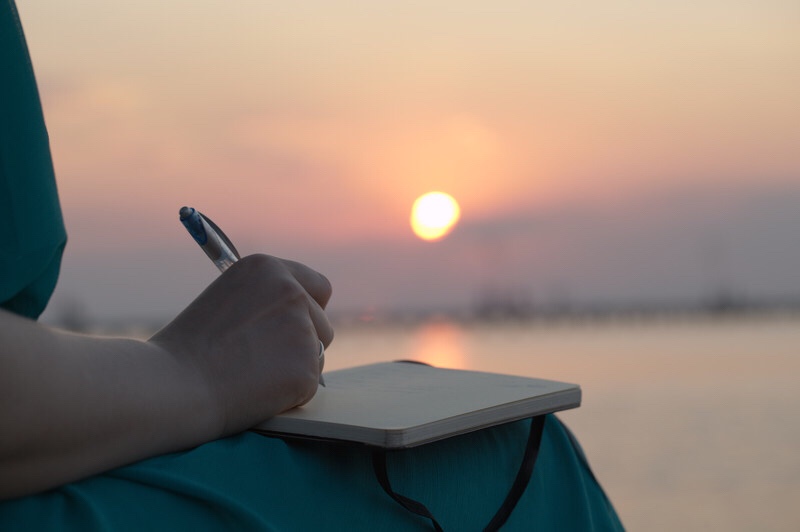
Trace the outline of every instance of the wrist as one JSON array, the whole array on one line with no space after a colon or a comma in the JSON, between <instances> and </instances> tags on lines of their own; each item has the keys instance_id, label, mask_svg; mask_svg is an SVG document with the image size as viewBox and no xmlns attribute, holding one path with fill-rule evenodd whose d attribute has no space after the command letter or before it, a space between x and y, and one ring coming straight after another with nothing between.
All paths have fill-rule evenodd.
<instances>
[{"instance_id":1,"label":"wrist","mask_svg":"<svg viewBox=\"0 0 800 532\"><path fill-rule=\"evenodd\" d=\"M208 372L201 367L200 360L190 353L170 348L169 344L155 337L143 343L160 359L173 368L172 372L175 376L170 394L175 400L176 415L180 416L185 432L183 436L187 442L187 446L195 446L222 437L225 424L225 415Z\"/></svg>"}]
</instances>

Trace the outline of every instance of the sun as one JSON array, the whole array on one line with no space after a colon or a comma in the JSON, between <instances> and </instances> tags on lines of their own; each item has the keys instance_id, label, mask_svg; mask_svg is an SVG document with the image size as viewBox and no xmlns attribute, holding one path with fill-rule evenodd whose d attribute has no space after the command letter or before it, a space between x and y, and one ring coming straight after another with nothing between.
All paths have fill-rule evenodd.
<instances>
[{"instance_id":1,"label":"sun","mask_svg":"<svg viewBox=\"0 0 800 532\"><path fill-rule=\"evenodd\" d=\"M429 192L416 199L412 207L410 219L412 229L419 238L430 241L441 239L451 231L460 218L460 207L454 198L448 194L441 192Z\"/></svg>"}]
</instances>

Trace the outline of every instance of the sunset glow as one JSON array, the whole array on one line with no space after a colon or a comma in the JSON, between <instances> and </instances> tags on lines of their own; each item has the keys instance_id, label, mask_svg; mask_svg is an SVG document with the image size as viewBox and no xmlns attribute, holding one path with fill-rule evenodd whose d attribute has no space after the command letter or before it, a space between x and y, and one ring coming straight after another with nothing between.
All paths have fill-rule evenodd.
<instances>
[{"instance_id":1,"label":"sunset glow","mask_svg":"<svg viewBox=\"0 0 800 532\"><path fill-rule=\"evenodd\" d=\"M478 288L529 292L536 301L703 300L719 290L785 300L799 291L800 254L796 236L800 190L800 75L800 34L795 2L665 2L654 4L615 1L577 6L567 3L396 2L234 3L224 9L210 0L165 3L43 0L17 3L39 85L69 241L52 307L74 295L98 316L177 314L217 273L201 261L174 215L181 205L192 204L221 225L243 253L268 253L310 263L336 286L332 309L454 307L470 305ZM421 193L437 190L453 195L470 223L459 223L456 206L427 207L409 222L410 206Z\"/></svg>"},{"instance_id":2,"label":"sunset glow","mask_svg":"<svg viewBox=\"0 0 800 532\"><path fill-rule=\"evenodd\" d=\"M454 198L448 194L441 192L429 192L417 198L412 207L411 216L411 228L420 239L431 241L441 239L451 231L460 218L460 207Z\"/></svg>"}]
</instances>

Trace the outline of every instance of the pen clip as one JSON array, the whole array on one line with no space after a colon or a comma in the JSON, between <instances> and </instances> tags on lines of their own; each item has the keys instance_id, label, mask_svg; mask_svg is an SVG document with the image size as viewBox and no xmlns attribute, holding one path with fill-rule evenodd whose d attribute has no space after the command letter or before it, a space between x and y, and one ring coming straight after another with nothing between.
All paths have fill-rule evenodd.
<instances>
[{"instance_id":1,"label":"pen clip","mask_svg":"<svg viewBox=\"0 0 800 532\"><path fill-rule=\"evenodd\" d=\"M237 260L241 258L238 251L230 240L220 228L209 218L205 215L197 211L198 213L209 225L217 234L234 254Z\"/></svg>"}]
</instances>

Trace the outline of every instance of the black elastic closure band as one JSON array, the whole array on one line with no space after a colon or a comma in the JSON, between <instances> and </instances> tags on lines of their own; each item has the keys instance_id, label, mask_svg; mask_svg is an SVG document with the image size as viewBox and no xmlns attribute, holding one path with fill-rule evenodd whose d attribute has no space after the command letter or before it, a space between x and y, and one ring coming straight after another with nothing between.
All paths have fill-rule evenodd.
<instances>
[{"instance_id":1,"label":"black elastic closure band","mask_svg":"<svg viewBox=\"0 0 800 532\"><path fill-rule=\"evenodd\" d=\"M415 500L406 497L395 492L392 488L388 478L386 463L386 450L380 449L373 452L373 467L377 478L384 491L403 507L411 512L431 520L434 528L437 532L443 532L442 528L425 505Z\"/></svg>"},{"instance_id":2,"label":"black elastic closure band","mask_svg":"<svg viewBox=\"0 0 800 532\"><path fill-rule=\"evenodd\" d=\"M503 503L498 511L484 530L487 532L499 530L505 523L511 514L528 485L538 456L545 420L545 415L534 417L531 421L530 431L524 455L516 477Z\"/></svg>"},{"instance_id":3,"label":"black elastic closure band","mask_svg":"<svg viewBox=\"0 0 800 532\"><path fill-rule=\"evenodd\" d=\"M494 516L484 530L486 532L493 532L500 529L505 523L513 511L529 483L538 455L545 422L545 415L532 418L529 435L521 465L504 501ZM438 532L442 532L442 528L425 505L420 502L397 493L392 488L388 477L386 461L387 451L382 448L373 452L373 466L375 474L381 486L388 495L406 509L411 512L431 520L434 529Z\"/></svg>"}]
</instances>

